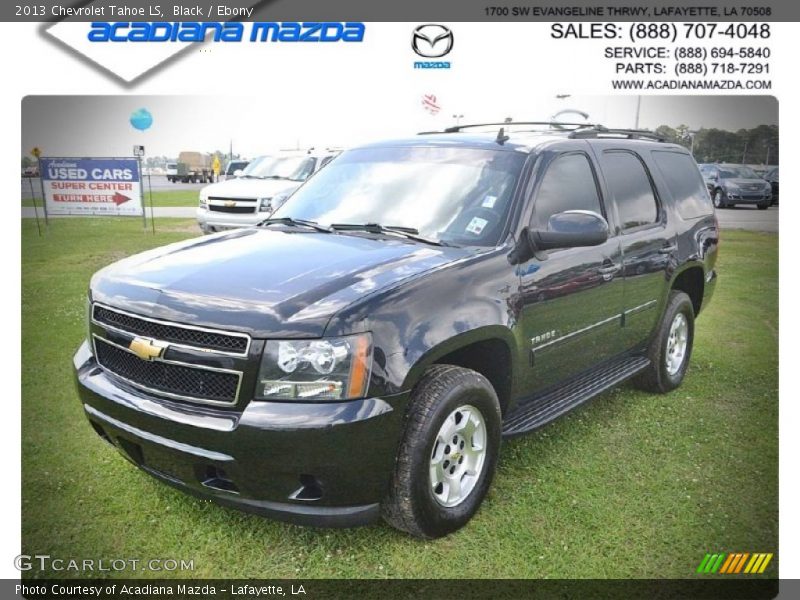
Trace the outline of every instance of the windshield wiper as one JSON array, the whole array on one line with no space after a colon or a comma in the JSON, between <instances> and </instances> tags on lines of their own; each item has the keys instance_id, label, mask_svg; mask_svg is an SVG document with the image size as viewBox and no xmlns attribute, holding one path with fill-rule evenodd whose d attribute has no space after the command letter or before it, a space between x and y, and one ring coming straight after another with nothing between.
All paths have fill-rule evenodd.
<instances>
[{"instance_id":1,"label":"windshield wiper","mask_svg":"<svg viewBox=\"0 0 800 600\"><path fill-rule=\"evenodd\" d=\"M331 224L330 229L336 231L364 231L369 233L380 234L388 233L402 236L408 239L431 245L440 246L450 246L447 243L420 236L419 231L415 228L399 226L384 226L378 223L348 224Z\"/></svg>"},{"instance_id":2,"label":"windshield wiper","mask_svg":"<svg viewBox=\"0 0 800 600\"><path fill-rule=\"evenodd\" d=\"M266 226L274 224L279 224L294 227L305 227L313 229L319 232L330 233L334 232L333 228L326 227L318 224L317 222L301 219L294 219L290 217L284 217L280 218L269 218L258 223L257 226Z\"/></svg>"}]
</instances>

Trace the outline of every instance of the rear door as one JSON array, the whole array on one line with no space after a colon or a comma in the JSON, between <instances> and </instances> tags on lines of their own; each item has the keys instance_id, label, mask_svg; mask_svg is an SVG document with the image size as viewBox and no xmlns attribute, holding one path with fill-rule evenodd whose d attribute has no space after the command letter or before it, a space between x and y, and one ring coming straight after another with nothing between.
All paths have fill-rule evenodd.
<instances>
[{"instance_id":1,"label":"rear door","mask_svg":"<svg viewBox=\"0 0 800 600\"><path fill-rule=\"evenodd\" d=\"M645 342L658 321L669 283L668 268L677 250L677 243L674 230L667 222L667 213L660 198L648 163L649 155L627 147L615 146L612 140L595 141L595 152L601 167L607 197L610 201L618 226L622 255L624 286L623 317L623 331L626 349L630 349Z\"/></svg>"},{"instance_id":2,"label":"rear door","mask_svg":"<svg viewBox=\"0 0 800 600\"><path fill-rule=\"evenodd\" d=\"M518 296L522 334L521 347L530 348L528 368L524 370L524 389L535 393L575 375L621 351L622 267L619 239L612 233L610 239L601 246L550 250L518 266L520 289ZM532 195L533 205L524 219L531 229L545 229L550 215L568 210L591 210L608 217L596 165L586 140L567 141L542 154Z\"/></svg>"}]
</instances>

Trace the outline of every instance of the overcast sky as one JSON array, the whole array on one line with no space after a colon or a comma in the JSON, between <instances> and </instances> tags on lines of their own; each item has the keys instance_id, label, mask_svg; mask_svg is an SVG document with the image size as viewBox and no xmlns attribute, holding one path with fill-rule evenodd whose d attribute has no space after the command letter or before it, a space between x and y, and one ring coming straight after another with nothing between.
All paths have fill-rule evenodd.
<instances>
[{"instance_id":1,"label":"overcast sky","mask_svg":"<svg viewBox=\"0 0 800 600\"><path fill-rule=\"evenodd\" d=\"M27 154L34 145L42 148L45 156L129 156L134 143L145 145L148 156L166 155L174 158L181 150L227 151L232 142L234 152L250 157L282 148L346 146L381 138L403 136L454 124L453 114L465 115L461 122L497 121L509 116L519 120L547 120L561 109L577 109L589 114L589 121L612 127L634 128L637 98L633 96L586 96L523 98L514 100L482 97L436 98L441 109L435 117L423 108L421 95L414 91L393 91L377 87L367 94L329 93L325 95L278 93L255 97L205 96L28 96L22 102L22 154ZM642 96L639 122L640 128L686 124L691 128L714 127L733 130L778 122L777 100L766 96ZM132 112L142 107L153 113L153 127L143 132L135 130L128 121ZM582 120L575 115L563 115L561 121Z\"/></svg>"}]
</instances>

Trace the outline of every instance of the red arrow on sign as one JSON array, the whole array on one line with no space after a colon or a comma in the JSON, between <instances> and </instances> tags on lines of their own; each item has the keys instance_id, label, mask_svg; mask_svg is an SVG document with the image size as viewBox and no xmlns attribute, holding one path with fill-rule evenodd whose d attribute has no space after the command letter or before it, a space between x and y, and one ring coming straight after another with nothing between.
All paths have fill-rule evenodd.
<instances>
[{"instance_id":1,"label":"red arrow on sign","mask_svg":"<svg viewBox=\"0 0 800 600\"><path fill-rule=\"evenodd\" d=\"M118 192L112 197L112 201L118 206L122 204L131 200L130 198Z\"/></svg>"}]
</instances>

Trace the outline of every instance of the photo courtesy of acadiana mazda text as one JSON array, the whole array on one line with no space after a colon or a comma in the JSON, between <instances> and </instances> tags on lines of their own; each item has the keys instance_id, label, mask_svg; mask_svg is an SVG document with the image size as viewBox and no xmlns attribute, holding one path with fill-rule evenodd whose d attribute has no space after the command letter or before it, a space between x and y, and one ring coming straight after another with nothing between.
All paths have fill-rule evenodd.
<instances>
[{"instance_id":1,"label":"photo courtesy of acadiana mazda text","mask_svg":"<svg viewBox=\"0 0 800 600\"><path fill-rule=\"evenodd\" d=\"M351 148L333 158L255 226L218 232L130 256L96 272L88 286L86 338L73 357L75 378L87 420L97 434L145 472L190 494L267 517L310 526L356 526L379 520L419 538L440 538L464 526L478 510L492 482L503 439L532 432L597 395L629 380L644 390L665 395L679 387L690 369L696 323L716 289L719 228L708 186L689 151L650 132L588 124L507 122L460 126Z\"/></svg>"}]
</instances>

